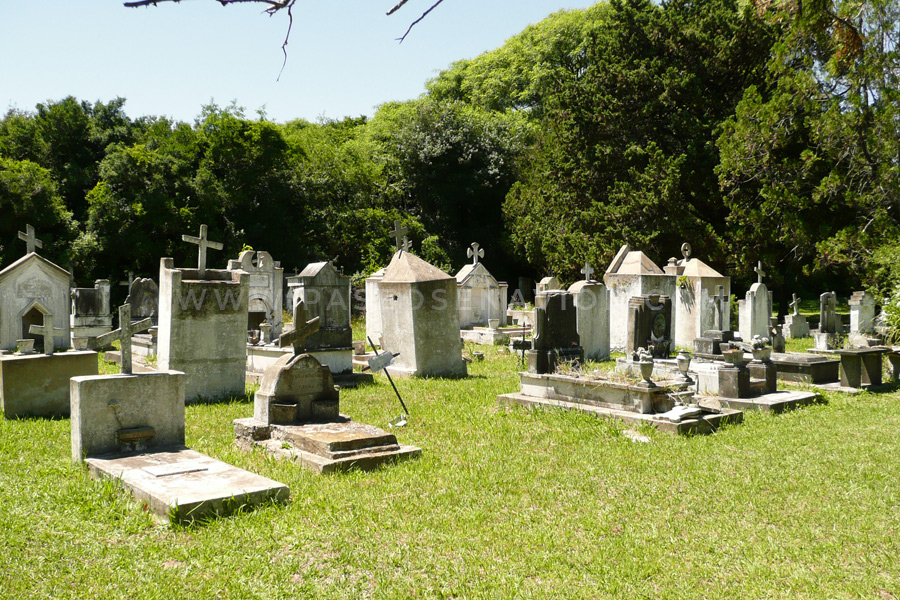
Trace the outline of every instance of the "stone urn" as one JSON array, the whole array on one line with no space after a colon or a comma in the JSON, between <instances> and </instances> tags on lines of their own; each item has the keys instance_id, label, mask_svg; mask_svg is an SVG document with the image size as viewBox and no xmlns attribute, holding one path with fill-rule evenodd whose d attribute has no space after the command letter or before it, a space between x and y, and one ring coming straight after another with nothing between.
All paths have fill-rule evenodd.
<instances>
[{"instance_id":1,"label":"stone urn","mask_svg":"<svg viewBox=\"0 0 900 600\"><path fill-rule=\"evenodd\" d=\"M765 347L763 348L755 348L752 350L752 354L755 361L768 361L771 357L772 351L772 347Z\"/></svg>"},{"instance_id":2,"label":"stone urn","mask_svg":"<svg viewBox=\"0 0 900 600\"><path fill-rule=\"evenodd\" d=\"M489 319L488 321L488 325L489 329L494 330L495 330L499 329L500 325L500 320L499 318L497 319Z\"/></svg>"},{"instance_id":3,"label":"stone urn","mask_svg":"<svg viewBox=\"0 0 900 600\"><path fill-rule=\"evenodd\" d=\"M691 378L688 376L688 372L692 357L686 350L679 350L678 354L676 358L676 363L680 372L685 382L692 382Z\"/></svg>"},{"instance_id":4,"label":"stone urn","mask_svg":"<svg viewBox=\"0 0 900 600\"><path fill-rule=\"evenodd\" d=\"M726 363L732 366L739 367L743 366L743 350L736 348L732 348L727 350L723 350L723 356Z\"/></svg>"},{"instance_id":5,"label":"stone urn","mask_svg":"<svg viewBox=\"0 0 900 600\"><path fill-rule=\"evenodd\" d=\"M34 339L22 339L17 341L17 354L34 354Z\"/></svg>"},{"instance_id":6,"label":"stone urn","mask_svg":"<svg viewBox=\"0 0 900 600\"><path fill-rule=\"evenodd\" d=\"M652 374L653 370L654 364L652 360L641 360L636 363L640 369L641 376L644 382L651 386L655 386L651 379Z\"/></svg>"}]
</instances>

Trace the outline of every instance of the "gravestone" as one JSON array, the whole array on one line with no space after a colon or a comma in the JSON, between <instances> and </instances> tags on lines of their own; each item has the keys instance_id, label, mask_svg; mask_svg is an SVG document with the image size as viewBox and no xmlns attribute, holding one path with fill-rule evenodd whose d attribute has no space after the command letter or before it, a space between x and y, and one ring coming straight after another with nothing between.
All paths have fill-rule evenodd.
<instances>
[{"instance_id":1,"label":"gravestone","mask_svg":"<svg viewBox=\"0 0 900 600\"><path fill-rule=\"evenodd\" d=\"M383 280L385 268L376 271L366 278L365 283L365 299L366 333L367 339L373 340L371 341L379 345L383 330L381 308L381 297L379 289L379 284Z\"/></svg>"},{"instance_id":2,"label":"gravestone","mask_svg":"<svg viewBox=\"0 0 900 600\"><path fill-rule=\"evenodd\" d=\"M562 289L558 279L552 276L547 276L540 280L537 286L537 293L546 292L552 290L557 290Z\"/></svg>"},{"instance_id":3,"label":"gravestone","mask_svg":"<svg viewBox=\"0 0 900 600\"><path fill-rule=\"evenodd\" d=\"M671 298L675 297L677 276L664 273L647 255L640 251L632 251L628 245L623 245L606 270L603 280L609 292L610 328L610 349L621 351L626 349L628 334L628 305L631 297L650 295L665 296ZM677 317L672 313L672 327L676 325Z\"/></svg>"},{"instance_id":4,"label":"gravestone","mask_svg":"<svg viewBox=\"0 0 900 600\"><path fill-rule=\"evenodd\" d=\"M755 269L758 275L758 282L753 284L746 294L744 300L739 300L739 331L742 339L746 341L751 340L754 336L769 337L769 331L771 312L771 296L762 279L765 275L761 261Z\"/></svg>"},{"instance_id":5,"label":"gravestone","mask_svg":"<svg viewBox=\"0 0 900 600\"><path fill-rule=\"evenodd\" d=\"M531 350L526 351L529 373L542 374L555 372L559 363L568 362L581 362L584 357L584 351L580 344L577 323L577 311L575 307L575 296L567 291L554 290L537 294L536 300L537 305L534 311L534 331Z\"/></svg>"},{"instance_id":6,"label":"gravestone","mask_svg":"<svg viewBox=\"0 0 900 600\"><path fill-rule=\"evenodd\" d=\"M853 293L849 301L850 311L850 332L858 334L873 334L875 330L874 325L876 303L873 295L864 291L858 291Z\"/></svg>"},{"instance_id":7,"label":"gravestone","mask_svg":"<svg viewBox=\"0 0 900 600\"><path fill-rule=\"evenodd\" d=\"M497 281L480 260L484 255L484 250L475 242L467 250L468 257L473 258L473 263L464 266L456 275L458 294L458 303L460 327L466 329L475 326L488 326L491 321L498 320L500 325L506 325L507 297L508 284Z\"/></svg>"},{"instance_id":8,"label":"gravestone","mask_svg":"<svg viewBox=\"0 0 900 600\"><path fill-rule=\"evenodd\" d=\"M70 309L70 273L34 252L34 248L41 248L41 242L35 238L33 228L29 225L26 233L19 232L19 237L26 242L28 251L26 255L0 271L0 350L16 351L17 340L28 338L38 340L38 336L30 333L30 326L43 324L45 314L54 315L58 330L54 335L54 348L62 349L70 346L70 326L68 316Z\"/></svg>"},{"instance_id":9,"label":"gravestone","mask_svg":"<svg viewBox=\"0 0 900 600\"><path fill-rule=\"evenodd\" d=\"M130 306L132 319L136 320L151 319L154 325L158 325L159 315L159 289L156 283L150 278L137 278L132 281L129 288L129 293L125 301Z\"/></svg>"},{"instance_id":10,"label":"gravestone","mask_svg":"<svg viewBox=\"0 0 900 600\"><path fill-rule=\"evenodd\" d=\"M246 330L248 310L249 274L243 271L231 271L206 268L205 248L202 242L197 269L177 269L172 258L162 258L160 265L160 304L158 346L158 368L163 371L179 371L185 373L185 396L188 402L201 398L240 397L244 396L246 360ZM183 237L188 240L205 239L206 229L203 225L200 238ZM207 241L206 247L216 247Z\"/></svg>"},{"instance_id":11,"label":"gravestone","mask_svg":"<svg viewBox=\"0 0 900 600\"><path fill-rule=\"evenodd\" d=\"M108 280L96 280L93 288L76 288L71 290L71 297L72 301L70 317L70 327L73 347L87 348L91 340L108 332L112 329L112 317L110 309L110 284Z\"/></svg>"},{"instance_id":12,"label":"gravestone","mask_svg":"<svg viewBox=\"0 0 900 600\"><path fill-rule=\"evenodd\" d=\"M349 372L352 368L351 289L350 278L342 274L329 262L310 263L299 275L288 278L288 285L295 305L299 302L304 303L308 316L321 318L318 331L305 338L303 351L327 351L340 353L343 359L340 367L332 361L326 361L317 355L320 362L327 362L333 373Z\"/></svg>"},{"instance_id":13,"label":"gravestone","mask_svg":"<svg viewBox=\"0 0 900 600\"><path fill-rule=\"evenodd\" d=\"M790 305L791 309L791 313L785 316L785 321L783 329L785 339L809 338L810 332L807 320L805 316L799 313L800 298L796 294L792 294L793 300Z\"/></svg>"},{"instance_id":14,"label":"gravestone","mask_svg":"<svg viewBox=\"0 0 900 600\"><path fill-rule=\"evenodd\" d=\"M585 359L600 361L608 359L610 355L609 332L609 296L608 291L602 283L592 279L593 271L587 263L582 271L586 279L575 283L567 290L573 297L576 311L577 331L580 344L584 351Z\"/></svg>"},{"instance_id":15,"label":"gravestone","mask_svg":"<svg viewBox=\"0 0 900 600\"><path fill-rule=\"evenodd\" d=\"M677 261L671 258L664 270L666 274L676 277L676 291L673 298L674 308L674 343L676 347L689 348L695 339L701 337L706 330L730 330L730 277L724 276L699 259L691 257L691 245L685 242L682 246L683 258Z\"/></svg>"},{"instance_id":16,"label":"gravestone","mask_svg":"<svg viewBox=\"0 0 900 600\"><path fill-rule=\"evenodd\" d=\"M283 325L283 289L284 283L283 270L278 262L273 260L269 252L247 250L242 252L236 260L229 260L227 268L230 271L243 271L249 274L248 309L248 317L247 330L259 330L262 323L268 323L274 336L280 335Z\"/></svg>"},{"instance_id":17,"label":"gravestone","mask_svg":"<svg viewBox=\"0 0 900 600\"><path fill-rule=\"evenodd\" d=\"M819 330L814 334L815 342L815 349L818 351L834 350L836 336L842 328L836 310L837 298L835 292L826 292L820 295L820 311Z\"/></svg>"},{"instance_id":18,"label":"gravestone","mask_svg":"<svg viewBox=\"0 0 900 600\"><path fill-rule=\"evenodd\" d=\"M672 307L671 298L665 296L649 295L635 296L629 301L627 323L628 337L626 345L626 356L631 357L639 348L643 348L651 353L654 359L667 359L672 349Z\"/></svg>"},{"instance_id":19,"label":"gravestone","mask_svg":"<svg viewBox=\"0 0 900 600\"><path fill-rule=\"evenodd\" d=\"M466 376L466 365L462 358L458 308L456 279L410 253L401 250L394 255L379 285L383 333L383 348L399 355L389 369L392 375L440 376Z\"/></svg>"}]
</instances>

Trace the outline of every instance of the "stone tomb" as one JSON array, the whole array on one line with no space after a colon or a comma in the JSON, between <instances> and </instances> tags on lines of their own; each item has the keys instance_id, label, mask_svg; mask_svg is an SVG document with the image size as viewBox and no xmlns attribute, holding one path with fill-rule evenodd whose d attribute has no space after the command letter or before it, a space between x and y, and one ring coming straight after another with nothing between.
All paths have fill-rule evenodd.
<instances>
[{"instance_id":1,"label":"stone tomb","mask_svg":"<svg viewBox=\"0 0 900 600\"><path fill-rule=\"evenodd\" d=\"M245 507L272 501L287 501L289 489L283 484L232 466L185 447L184 399L185 375L174 370L147 374L74 377L71 381L72 408L71 435L73 462L86 462L92 477L112 479L161 518L179 521L199 520L215 515L225 515Z\"/></svg>"},{"instance_id":2,"label":"stone tomb","mask_svg":"<svg viewBox=\"0 0 900 600\"><path fill-rule=\"evenodd\" d=\"M0 271L0 350L15 351L17 347L17 340L28 338L36 340L43 339L29 332L31 325L42 325L47 314L55 316L54 347L60 349L68 348L70 344L70 325L68 316L70 309L70 273L39 255L32 252Z\"/></svg>"},{"instance_id":3,"label":"stone tomb","mask_svg":"<svg viewBox=\"0 0 900 600\"><path fill-rule=\"evenodd\" d=\"M467 250L468 256L473 258L473 262L463 267L456 275L458 294L458 304L460 327L464 331L477 327L488 328L496 333L497 343L503 343L504 339L508 341L508 336L497 331L500 326L506 325L507 317L507 295L508 285L495 279L480 260L484 255L484 250L475 242ZM472 341L479 341L484 336L473 336ZM463 339L470 338L463 332Z\"/></svg>"},{"instance_id":4,"label":"stone tomb","mask_svg":"<svg viewBox=\"0 0 900 600\"><path fill-rule=\"evenodd\" d=\"M0 355L0 405L5 418L68 416L70 412L69 381L71 377L98 374L98 360L97 353L92 351L69 351L47 355L37 353Z\"/></svg>"},{"instance_id":5,"label":"stone tomb","mask_svg":"<svg viewBox=\"0 0 900 600\"><path fill-rule=\"evenodd\" d=\"M675 347L690 348L694 340L709 330L730 330L730 277L724 276L699 259L691 257L691 246L685 242L682 247L683 259L676 261L673 257L664 269L665 273L676 277L676 289L674 299L674 322L673 337Z\"/></svg>"},{"instance_id":6,"label":"stone tomb","mask_svg":"<svg viewBox=\"0 0 900 600\"><path fill-rule=\"evenodd\" d=\"M607 360L610 355L610 329L609 296L607 288L601 283L590 278L593 272L588 263L582 271L587 279L574 283L567 291L573 296L576 313L577 329L580 344L584 351L585 359L599 361Z\"/></svg>"},{"instance_id":7,"label":"stone tomb","mask_svg":"<svg viewBox=\"0 0 900 600\"><path fill-rule=\"evenodd\" d=\"M791 314L786 315L783 328L784 338L789 339L806 338L810 336L810 329L806 317L799 313L800 298L795 294L793 294L793 299L791 303Z\"/></svg>"},{"instance_id":8,"label":"stone tomb","mask_svg":"<svg viewBox=\"0 0 900 600\"><path fill-rule=\"evenodd\" d=\"M383 331L383 348L399 355L389 368L391 375L436 376L460 377L467 374L466 364L462 358L462 343L460 337L456 279L410 253L401 250L394 255L379 285Z\"/></svg>"},{"instance_id":9,"label":"stone tomb","mask_svg":"<svg viewBox=\"0 0 900 600\"><path fill-rule=\"evenodd\" d=\"M239 446L247 448L258 444L277 457L289 459L316 472L323 473L348 470L352 468L369 469L388 461L409 458L420 455L421 449L410 446L399 445L394 435L372 426L356 423L339 413L339 391L334 385L330 370L308 354L283 355L278 361L267 369L254 399L254 417L234 420L236 440ZM316 332L320 321L317 317L305 323L287 342L297 348L303 344L303 338Z\"/></svg>"},{"instance_id":10,"label":"stone tomb","mask_svg":"<svg viewBox=\"0 0 900 600\"><path fill-rule=\"evenodd\" d=\"M242 252L236 260L229 260L227 270L232 271L242 271L249 274L248 308L248 315L247 330L259 330L262 323L268 323L271 327L271 333L275 338L282 333L283 311L283 287L284 283L283 270L278 262L273 260L269 252L247 250Z\"/></svg>"},{"instance_id":11,"label":"stone tomb","mask_svg":"<svg viewBox=\"0 0 900 600\"><path fill-rule=\"evenodd\" d=\"M303 302L308 318L320 317L319 330L305 338L302 350L309 353L314 353L317 359L328 367L334 375L344 375L352 372L351 286L350 278L342 274L329 262L310 263L299 275L288 278L288 286L292 293L293 303Z\"/></svg>"},{"instance_id":12,"label":"stone tomb","mask_svg":"<svg viewBox=\"0 0 900 600\"><path fill-rule=\"evenodd\" d=\"M575 296L566 291L556 290L536 294L535 326L531 349L526 352L529 372L535 374L555 373L559 363L566 362L580 363L584 358L584 351L580 344L580 340L577 328L577 312L574 304Z\"/></svg>"},{"instance_id":13,"label":"stone tomb","mask_svg":"<svg viewBox=\"0 0 900 600\"><path fill-rule=\"evenodd\" d=\"M642 252L632 251L628 245L623 245L618 252L604 274L604 282L609 292L610 328L610 350L625 350L627 344L628 320L628 304L631 298L638 296L655 295L673 298L676 290L676 277L665 273Z\"/></svg>"},{"instance_id":14,"label":"stone tomb","mask_svg":"<svg viewBox=\"0 0 900 600\"><path fill-rule=\"evenodd\" d=\"M173 258L162 258L160 266L160 307L158 345L158 368L162 371L178 371L186 373L185 397L188 402L201 398L243 397L245 393L247 322L249 286L249 273L239 271L206 269L206 246L202 245L197 269L175 269ZM206 241L206 229L203 225L200 238L184 237Z\"/></svg>"},{"instance_id":15,"label":"stone tomb","mask_svg":"<svg viewBox=\"0 0 900 600\"><path fill-rule=\"evenodd\" d=\"M838 381L840 361L813 354L789 353L773 353L771 359L776 368L777 378L782 381L798 383L817 384L824 384Z\"/></svg>"},{"instance_id":16,"label":"stone tomb","mask_svg":"<svg viewBox=\"0 0 900 600\"><path fill-rule=\"evenodd\" d=\"M89 348L90 340L109 332L112 328L112 315L110 309L110 284L108 280L96 280L93 288L76 288L71 290L71 300L70 327L73 347L81 349Z\"/></svg>"}]
</instances>

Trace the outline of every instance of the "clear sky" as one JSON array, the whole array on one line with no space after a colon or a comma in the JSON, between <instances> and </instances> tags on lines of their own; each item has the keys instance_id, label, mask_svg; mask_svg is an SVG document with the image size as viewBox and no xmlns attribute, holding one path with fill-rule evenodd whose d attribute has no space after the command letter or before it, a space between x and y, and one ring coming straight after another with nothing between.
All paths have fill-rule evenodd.
<instances>
[{"instance_id":1,"label":"clear sky","mask_svg":"<svg viewBox=\"0 0 900 600\"><path fill-rule=\"evenodd\" d=\"M223 106L234 100L252 116L263 106L269 119L277 121L371 115L380 102L415 98L423 92L426 81L455 60L470 58L501 45L509 37L558 10L591 6L592 0L445 0L399 44L396 40L434 0L412 0L390 17L384 15L396 0L298 0L288 51L288 60L280 81L276 81L283 62L281 47L288 24L286 11L270 17L262 13L263 4L221 6L213 0L190 0L137 9L123 7L120 0L3 0L0 4L0 109L33 110L36 103L72 95L83 101L107 100L125 96L128 116L164 115L191 123L210 99Z\"/></svg>"}]
</instances>

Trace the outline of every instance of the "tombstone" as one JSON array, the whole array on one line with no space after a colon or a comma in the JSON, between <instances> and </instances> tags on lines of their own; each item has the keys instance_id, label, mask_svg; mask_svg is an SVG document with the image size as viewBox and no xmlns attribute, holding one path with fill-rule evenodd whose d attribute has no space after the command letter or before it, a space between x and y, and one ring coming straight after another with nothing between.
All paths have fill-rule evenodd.
<instances>
[{"instance_id":1,"label":"tombstone","mask_svg":"<svg viewBox=\"0 0 900 600\"><path fill-rule=\"evenodd\" d=\"M761 281L765 274L762 268L762 264L760 261L755 269L758 275L758 282L753 284L746 294L744 300L739 300L739 329L742 340L749 341L755 336L768 337L771 313L771 297L766 285Z\"/></svg>"},{"instance_id":2,"label":"tombstone","mask_svg":"<svg viewBox=\"0 0 900 600\"><path fill-rule=\"evenodd\" d=\"M347 470L351 468L372 468L387 461L419 456L420 448L399 445L395 436L375 427L352 422L339 412L339 391L335 386L330 369L308 354L301 352L309 344L307 340L319 332L323 320L320 315L308 320L303 299L295 304L295 328L280 337L281 346L293 348L293 352L285 355L266 369L259 389L254 395L254 418L234 420L236 443L246 449L258 444L278 458L287 458L319 473Z\"/></svg>"},{"instance_id":3,"label":"tombstone","mask_svg":"<svg viewBox=\"0 0 900 600\"><path fill-rule=\"evenodd\" d=\"M159 319L159 289L156 283L150 278L139 278L133 279L129 287L129 293L125 301L130 306L132 319L136 320L151 319L154 325L158 325Z\"/></svg>"},{"instance_id":4,"label":"tombstone","mask_svg":"<svg viewBox=\"0 0 900 600\"><path fill-rule=\"evenodd\" d=\"M857 334L873 334L875 330L874 326L876 302L872 294L862 291L858 291L853 293L849 301L850 311L850 332Z\"/></svg>"},{"instance_id":5,"label":"tombstone","mask_svg":"<svg viewBox=\"0 0 900 600\"><path fill-rule=\"evenodd\" d=\"M249 274L249 284L248 317L247 330L259 330L262 323L268 323L272 328L273 335L277 337L282 332L283 312L283 290L284 282L283 271L278 261L274 261L268 252L247 250L242 252L236 260L229 260L227 270L232 271L243 271Z\"/></svg>"},{"instance_id":6,"label":"tombstone","mask_svg":"<svg viewBox=\"0 0 900 600\"><path fill-rule=\"evenodd\" d=\"M537 293L541 293L546 292L552 290L557 290L561 289L561 285L559 281L556 277L548 276L541 279L537 286Z\"/></svg>"},{"instance_id":7,"label":"tombstone","mask_svg":"<svg viewBox=\"0 0 900 600\"><path fill-rule=\"evenodd\" d=\"M37 336L42 353L30 352L0 355L0 405L5 418L68 416L70 412L70 394L69 379L76 376L96 374L98 370L97 353L92 351L74 351L54 353L56 341L63 328L56 327L52 313L43 313L42 323L29 325L30 335Z\"/></svg>"},{"instance_id":8,"label":"tombstone","mask_svg":"<svg viewBox=\"0 0 900 600\"><path fill-rule=\"evenodd\" d=\"M456 279L410 253L397 251L378 285L381 305L384 348L400 355L390 368L390 374L424 376L466 376L466 365L462 358L458 308Z\"/></svg>"},{"instance_id":9,"label":"tombstone","mask_svg":"<svg viewBox=\"0 0 900 600\"><path fill-rule=\"evenodd\" d=\"M677 276L667 274L654 263L641 251L632 251L628 245L623 245L605 272L603 280L609 292L610 328L610 349L621 351L626 349L628 334L628 305L631 297L650 295L665 296L671 298L675 297ZM678 321L676 315L672 314L672 326Z\"/></svg>"},{"instance_id":10,"label":"tombstone","mask_svg":"<svg viewBox=\"0 0 900 600\"><path fill-rule=\"evenodd\" d=\"M185 397L188 402L201 398L244 397L245 390L246 351L249 285L249 274L243 271L207 269L205 249L202 243L197 269L175 268L173 258L162 258L160 265L160 292L158 350L158 368L162 371L180 371L185 373ZM205 239L206 230L204 225L200 238L184 237L188 241ZM215 247L211 242L206 247Z\"/></svg>"},{"instance_id":11,"label":"tombstone","mask_svg":"<svg viewBox=\"0 0 900 600\"><path fill-rule=\"evenodd\" d=\"M28 338L38 340L38 335L29 333L31 325L41 325L48 314L57 316L55 326L59 329L54 335L54 348L63 349L70 347L70 325L68 316L70 311L70 273L39 255L32 252L0 271L0 350L16 351L17 340Z\"/></svg>"},{"instance_id":12,"label":"tombstone","mask_svg":"<svg viewBox=\"0 0 900 600\"><path fill-rule=\"evenodd\" d=\"M582 271L586 278L570 286L568 291L574 298L575 305L578 337L586 359L597 361L607 360L610 355L609 332L610 323L609 308L609 294L607 289L602 283L592 279L593 271L588 264Z\"/></svg>"},{"instance_id":13,"label":"tombstone","mask_svg":"<svg viewBox=\"0 0 900 600\"><path fill-rule=\"evenodd\" d=\"M805 316L799 313L800 298L796 294L792 294L792 301L790 305L791 309L791 313L785 316L785 320L783 328L784 337L787 339L809 338L810 332L807 320Z\"/></svg>"},{"instance_id":14,"label":"tombstone","mask_svg":"<svg viewBox=\"0 0 900 600\"><path fill-rule=\"evenodd\" d=\"M577 324L578 315L575 306L575 295L563 290L554 290L539 294L535 299L539 303L534 312L535 326L531 350L526 352L529 373L540 374L553 373L560 362L581 362L584 357L584 350L581 345Z\"/></svg>"},{"instance_id":15,"label":"tombstone","mask_svg":"<svg viewBox=\"0 0 900 600\"><path fill-rule=\"evenodd\" d=\"M91 340L109 332L112 328L112 317L110 309L110 284L108 280L96 280L93 288L75 288L71 290L71 299L70 328L73 347L87 348Z\"/></svg>"},{"instance_id":16,"label":"tombstone","mask_svg":"<svg viewBox=\"0 0 900 600\"><path fill-rule=\"evenodd\" d=\"M365 304L366 326L366 337L376 344L379 344L383 330L382 326L381 299L379 288L379 284L383 280L385 269L383 268L376 271L365 280Z\"/></svg>"},{"instance_id":17,"label":"tombstone","mask_svg":"<svg viewBox=\"0 0 900 600\"><path fill-rule=\"evenodd\" d=\"M288 278L288 285L295 305L302 301L309 316L321 318L318 331L305 338L303 347L299 350L306 352L315 352L316 359L326 365L334 375L352 373L351 285L350 278L342 274L329 262L310 263L299 275Z\"/></svg>"},{"instance_id":18,"label":"tombstone","mask_svg":"<svg viewBox=\"0 0 900 600\"><path fill-rule=\"evenodd\" d=\"M126 490L158 516L180 522L202 520L215 515L223 516L255 505L288 499L289 491L285 485L240 469L185 447L185 374L177 371L72 377L71 455L74 463L86 462L92 478L111 480ZM123 342L123 355L131 337L130 316L122 320L120 311L120 329L113 333ZM145 320L142 326L150 326L150 320Z\"/></svg>"},{"instance_id":19,"label":"tombstone","mask_svg":"<svg viewBox=\"0 0 900 600\"><path fill-rule=\"evenodd\" d=\"M474 259L472 263L466 265L456 274L460 328L466 329L476 326L488 326L491 321L499 320L501 325L506 325L507 297L508 284L504 282L498 282L479 259L484 256L484 250L476 243L472 243L467 252L469 257Z\"/></svg>"},{"instance_id":20,"label":"tombstone","mask_svg":"<svg viewBox=\"0 0 900 600\"><path fill-rule=\"evenodd\" d=\"M691 257L691 245L685 242L682 246L683 259L677 261L670 259L669 264L664 268L665 273L676 277L676 292L674 296L674 321L677 325L674 330L674 343L676 347L688 348L692 346L694 339L702 337L704 332L711 330L725 331L731 329L730 316L730 277L724 276L699 259Z\"/></svg>"},{"instance_id":21,"label":"tombstone","mask_svg":"<svg viewBox=\"0 0 900 600\"><path fill-rule=\"evenodd\" d=\"M840 324L839 318L836 313L836 304L837 298L835 292L826 292L820 295L820 311L819 330L814 334L815 342L815 350L820 351L826 351L834 349L836 336L842 328Z\"/></svg>"},{"instance_id":22,"label":"tombstone","mask_svg":"<svg viewBox=\"0 0 900 600\"><path fill-rule=\"evenodd\" d=\"M643 348L651 353L654 359L664 359L668 357L672 349L672 299L666 296L649 295L635 296L629 301L627 325L628 329L628 337L626 345L626 357L631 357L639 348Z\"/></svg>"}]
</instances>

